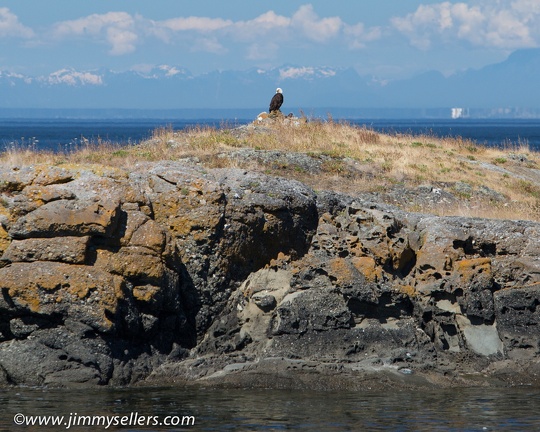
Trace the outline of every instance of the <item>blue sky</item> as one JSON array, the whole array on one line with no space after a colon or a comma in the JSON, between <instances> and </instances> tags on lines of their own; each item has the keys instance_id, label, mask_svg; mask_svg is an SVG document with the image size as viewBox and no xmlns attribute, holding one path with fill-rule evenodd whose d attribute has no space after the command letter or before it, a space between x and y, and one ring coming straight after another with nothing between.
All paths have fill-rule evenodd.
<instances>
[{"instance_id":1,"label":"blue sky","mask_svg":"<svg viewBox=\"0 0 540 432\"><path fill-rule=\"evenodd\" d=\"M0 69L27 75L49 74L64 68L88 71L104 68L120 71L148 68L163 64L187 69L196 74L218 70L280 67L285 64L299 66L355 67L360 74L372 75L381 81L408 77L428 70L437 70L447 74L504 60L513 50L540 46L540 0L477 0L467 1L393 0L310 1L206 0L195 1L179 0L24 0L0 1Z\"/></svg>"}]
</instances>

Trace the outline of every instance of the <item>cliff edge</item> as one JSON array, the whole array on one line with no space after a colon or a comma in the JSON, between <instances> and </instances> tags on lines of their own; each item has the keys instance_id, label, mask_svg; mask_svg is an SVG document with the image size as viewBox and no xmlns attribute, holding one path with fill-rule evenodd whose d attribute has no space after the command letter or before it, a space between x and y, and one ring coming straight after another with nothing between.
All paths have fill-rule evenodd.
<instances>
[{"instance_id":1,"label":"cliff edge","mask_svg":"<svg viewBox=\"0 0 540 432\"><path fill-rule=\"evenodd\" d=\"M540 222L437 216L406 211L373 199L372 195L316 191L299 181L239 168L207 168L189 161L138 162L128 169L86 164L36 165L0 167L0 385L117 385L162 383L325 388L362 388L374 386L463 385L539 385L540 368Z\"/></svg>"}]
</instances>

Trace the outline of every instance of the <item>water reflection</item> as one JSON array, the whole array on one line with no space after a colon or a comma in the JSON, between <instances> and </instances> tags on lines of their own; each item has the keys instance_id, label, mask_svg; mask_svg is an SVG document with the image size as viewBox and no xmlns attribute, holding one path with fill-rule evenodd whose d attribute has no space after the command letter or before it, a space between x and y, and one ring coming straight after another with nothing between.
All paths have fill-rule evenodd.
<instances>
[{"instance_id":1,"label":"water reflection","mask_svg":"<svg viewBox=\"0 0 540 432\"><path fill-rule=\"evenodd\" d=\"M468 389L432 391L358 392L320 392L261 390L234 390L187 388L167 388L71 390L17 388L0 392L0 430L18 430L13 418L18 412L28 416L64 416L63 422L54 430L87 430L166 431L187 430L210 431L363 431L519 431L540 429L540 391L528 388L498 389ZM89 426L90 416L104 422L106 416L110 424L100 423ZM21 427L26 430L43 430L45 427ZM192 418L196 425L180 422ZM172 422L160 426L168 416ZM121 417L127 419L123 427L120 423Z\"/></svg>"}]
</instances>

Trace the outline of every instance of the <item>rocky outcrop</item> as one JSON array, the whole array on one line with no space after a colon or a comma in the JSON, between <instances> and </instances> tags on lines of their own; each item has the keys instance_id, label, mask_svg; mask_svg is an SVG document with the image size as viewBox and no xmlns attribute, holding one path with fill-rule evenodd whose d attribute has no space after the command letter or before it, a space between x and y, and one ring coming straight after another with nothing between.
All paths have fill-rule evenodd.
<instances>
[{"instance_id":1,"label":"rocky outcrop","mask_svg":"<svg viewBox=\"0 0 540 432\"><path fill-rule=\"evenodd\" d=\"M407 213L362 198L314 191L299 182L236 169L208 170L179 161L135 165L130 171L99 166L39 166L0 169L0 378L3 384L56 385L124 385L139 382L193 382L234 385L284 385L320 387L362 386L370 376L376 382L459 385L478 382L538 384L540 305L540 225L534 222L449 218ZM300 377L290 385L290 376Z\"/></svg>"}]
</instances>

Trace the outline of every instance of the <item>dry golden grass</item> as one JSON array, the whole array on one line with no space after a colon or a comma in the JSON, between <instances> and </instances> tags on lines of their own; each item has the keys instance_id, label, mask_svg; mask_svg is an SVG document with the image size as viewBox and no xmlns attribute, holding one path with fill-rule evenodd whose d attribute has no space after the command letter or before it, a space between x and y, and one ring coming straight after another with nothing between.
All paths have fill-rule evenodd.
<instances>
[{"instance_id":1,"label":"dry golden grass","mask_svg":"<svg viewBox=\"0 0 540 432\"><path fill-rule=\"evenodd\" d=\"M41 163L54 165L91 163L117 167L129 167L140 161L176 160L195 157L206 167L240 167L298 179L308 184L316 190L331 189L348 193L383 192L395 186L414 188L422 184L432 184L450 188L457 182L467 183L473 190L484 187L506 196L504 202L478 198L475 194L462 193L459 204L432 207L406 202L394 203L408 210L427 211L442 215L457 215L512 219L540 220L540 174L531 168L539 168L539 154L530 150L525 143L508 144L506 149L487 148L461 138L439 138L431 136L391 135L377 133L367 128L333 121L292 122L285 120L250 128L231 129L225 126L218 128L198 127L180 131L164 128L155 131L151 139L136 145L122 146L105 142L83 146L67 153L38 152L19 149L11 149L0 154L0 163L17 166ZM324 159L319 172L309 172L296 166L263 163L259 160L249 160L221 156L238 148L303 153L315 159ZM523 161L516 161L512 154L524 155Z\"/></svg>"}]
</instances>

